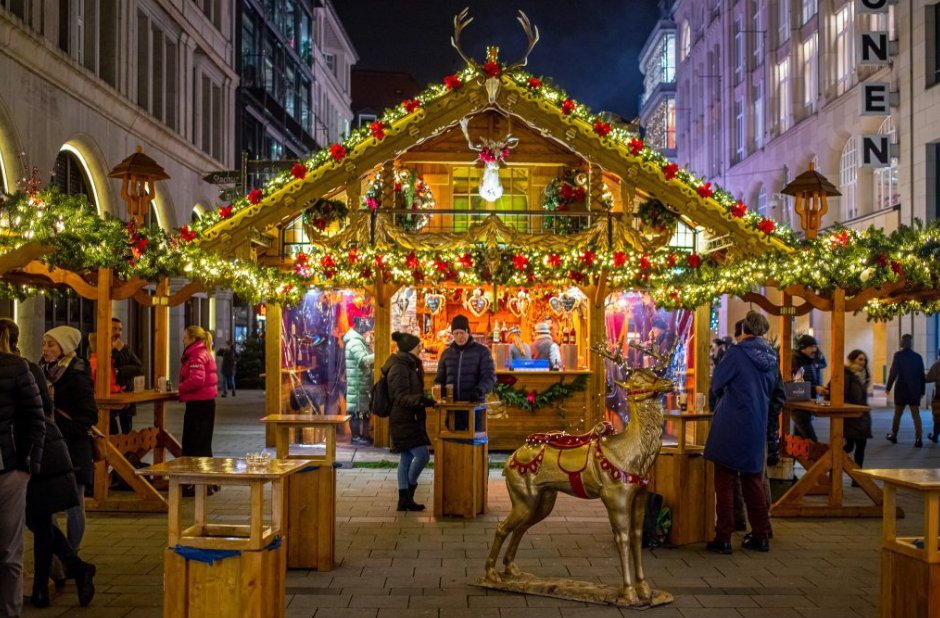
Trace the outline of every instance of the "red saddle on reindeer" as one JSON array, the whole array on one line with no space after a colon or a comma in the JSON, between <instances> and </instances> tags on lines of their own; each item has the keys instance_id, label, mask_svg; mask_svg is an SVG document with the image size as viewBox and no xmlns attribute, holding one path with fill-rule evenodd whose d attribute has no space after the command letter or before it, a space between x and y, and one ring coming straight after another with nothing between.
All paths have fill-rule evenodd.
<instances>
[{"instance_id":1,"label":"red saddle on reindeer","mask_svg":"<svg viewBox=\"0 0 940 618\"><path fill-rule=\"evenodd\" d=\"M537 445L546 445L553 448L563 450L579 448L614 432L614 428L613 424L607 421L603 421L595 426L589 433L577 435L570 435L565 432L553 432L535 433L528 436L526 440L526 445L532 446Z\"/></svg>"}]
</instances>

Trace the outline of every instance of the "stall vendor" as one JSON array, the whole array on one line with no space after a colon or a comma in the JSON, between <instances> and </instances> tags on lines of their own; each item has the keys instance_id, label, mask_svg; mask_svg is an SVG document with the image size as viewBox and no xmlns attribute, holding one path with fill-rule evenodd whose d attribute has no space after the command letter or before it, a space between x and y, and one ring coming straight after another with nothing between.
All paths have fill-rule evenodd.
<instances>
[{"instance_id":1,"label":"stall vendor","mask_svg":"<svg viewBox=\"0 0 940 618\"><path fill-rule=\"evenodd\" d=\"M435 383L440 384L444 395L455 401L482 401L486 394L495 387L495 366L491 352L487 347L474 341L470 335L470 327L468 317L458 314L452 319L451 328L454 341L444 350L439 360Z\"/></svg>"},{"instance_id":2,"label":"stall vendor","mask_svg":"<svg viewBox=\"0 0 940 618\"><path fill-rule=\"evenodd\" d=\"M510 353L510 358L513 360L526 359L531 359L532 355L530 346L522 340L520 327L514 327L509 330L509 340L511 344Z\"/></svg>"},{"instance_id":3,"label":"stall vendor","mask_svg":"<svg viewBox=\"0 0 940 618\"><path fill-rule=\"evenodd\" d=\"M536 337L533 342L534 352L535 358L548 360L550 368L555 369L560 368L561 364L561 357L560 348L551 335L551 325L547 322L543 321L536 325L535 330Z\"/></svg>"}]
</instances>

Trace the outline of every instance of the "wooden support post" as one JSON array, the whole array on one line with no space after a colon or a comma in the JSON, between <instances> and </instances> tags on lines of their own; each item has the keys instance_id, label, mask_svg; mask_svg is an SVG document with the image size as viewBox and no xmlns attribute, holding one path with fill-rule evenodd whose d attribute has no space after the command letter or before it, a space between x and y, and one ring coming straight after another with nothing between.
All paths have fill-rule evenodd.
<instances>
[{"instance_id":1,"label":"wooden support post","mask_svg":"<svg viewBox=\"0 0 940 618\"><path fill-rule=\"evenodd\" d=\"M282 318L282 310L279 305L267 302L266 307L265 334L265 410L267 414L282 414L282 369L281 365L282 349L282 338L281 334ZM273 427L266 426L266 446L271 447L275 442Z\"/></svg>"},{"instance_id":2,"label":"wooden support post","mask_svg":"<svg viewBox=\"0 0 940 618\"><path fill-rule=\"evenodd\" d=\"M587 365L589 371L586 396L586 407L583 430L587 430L606 417L605 401L606 385L606 365L601 357L588 351L586 355ZM599 281L594 285L583 290L588 299L587 347L600 343L606 344L607 338L604 304L606 299L606 269L599 276Z\"/></svg>"},{"instance_id":3,"label":"wooden support post","mask_svg":"<svg viewBox=\"0 0 940 618\"><path fill-rule=\"evenodd\" d=\"M154 340L154 355L153 378L152 386L156 386L160 379L167 377L167 362L169 354L169 310L168 299L170 294L169 279L164 277L157 283L153 306ZM154 450L153 460L155 465L165 462L165 446L164 442L165 428L165 405L163 401L154 402L154 426L160 431L160 437Z\"/></svg>"},{"instance_id":4,"label":"wooden support post","mask_svg":"<svg viewBox=\"0 0 940 618\"><path fill-rule=\"evenodd\" d=\"M98 270L96 317L96 341L98 370L95 377L94 387L96 400L109 398L110 394L111 321L112 317L111 290L113 279L113 270L102 268ZM105 503L108 499L110 484L107 460L95 462L95 478L93 495L97 506ZM110 410L106 408L99 408L97 426L107 443L110 433Z\"/></svg>"},{"instance_id":5,"label":"wooden support post","mask_svg":"<svg viewBox=\"0 0 940 618\"><path fill-rule=\"evenodd\" d=\"M372 290L374 313L374 331L376 335L374 346L374 382L380 378L382 366L391 353L391 334L392 330L391 307L392 309L391 298L398 287L385 284L378 275ZM388 419L372 416L374 445L378 447L390 447L388 428Z\"/></svg>"},{"instance_id":6,"label":"wooden support post","mask_svg":"<svg viewBox=\"0 0 940 618\"><path fill-rule=\"evenodd\" d=\"M705 409L709 410L708 405L708 394L710 386L710 356L709 351L711 339L711 304L707 303L695 310L693 326L694 330L694 392L688 399L688 405L694 411L695 399L698 394L703 394L705 398ZM694 423L696 444L703 444L707 437L708 429L708 423ZM684 426L680 422L680 427Z\"/></svg>"},{"instance_id":7,"label":"wooden support post","mask_svg":"<svg viewBox=\"0 0 940 618\"><path fill-rule=\"evenodd\" d=\"M845 356L844 352L845 330L845 290L836 287L832 294L831 329L831 340L830 377L831 383L830 394L831 406L839 407L844 404L844 366ZM834 447L841 446L841 440L838 444L832 443Z\"/></svg>"}]
</instances>

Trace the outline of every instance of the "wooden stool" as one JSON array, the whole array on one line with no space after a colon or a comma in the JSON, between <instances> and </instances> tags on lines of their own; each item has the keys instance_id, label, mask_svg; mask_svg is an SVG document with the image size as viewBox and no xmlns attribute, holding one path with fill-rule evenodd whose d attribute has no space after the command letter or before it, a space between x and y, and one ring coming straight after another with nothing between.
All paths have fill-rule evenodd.
<instances>
[{"instance_id":1,"label":"wooden stool","mask_svg":"<svg viewBox=\"0 0 940 618\"><path fill-rule=\"evenodd\" d=\"M168 548L165 552L164 617L169 618L254 618L258 616L284 617L287 550L283 544L284 484L287 476L309 465L309 460L273 460L263 465L249 467L244 459L230 459L183 457L137 471L140 476L169 476ZM248 525L208 524L207 485L248 486L251 494ZM195 485L195 525L182 528L182 487L185 483ZM264 526L264 485L272 483L270 526Z\"/></svg>"},{"instance_id":2,"label":"wooden stool","mask_svg":"<svg viewBox=\"0 0 940 618\"><path fill-rule=\"evenodd\" d=\"M438 417L438 434L435 443L434 494L434 513L435 517L456 516L471 518L486 512L487 503L488 463L487 404L471 403L442 403L435 407Z\"/></svg>"},{"instance_id":3,"label":"wooden stool","mask_svg":"<svg viewBox=\"0 0 940 618\"><path fill-rule=\"evenodd\" d=\"M940 469L872 469L859 470L854 473L884 482L880 605L880 617L885 618L902 617L909 618L927 618L940 616ZM901 537L897 535L897 524L896 493L898 488L907 489L920 493L923 497L924 519L921 537Z\"/></svg>"},{"instance_id":4,"label":"wooden stool","mask_svg":"<svg viewBox=\"0 0 940 618\"><path fill-rule=\"evenodd\" d=\"M346 415L319 416L274 414L261 419L267 427L273 428L277 459L282 460L302 459L310 464L287 478L287 567L329 571L333 569L335 553L336 491L336 473L335 469L337 428L345 425L351 417ZM291 434L312 434L320 435L325 441L325 453L321 456L290 456Z\"/></svg>"},{"instance_id":5,"label":"wooden stool","mask_svg":"<svg viewBox=\"0 0 940 618\"><path fill-rule=\"evenodd\" d=\"M714 416L710 413L686 413L671 411L664 414L665 420L677 424L677 445L663 447L650 475L651 482L648 490L661 494L665 505L672 510L672 527L668 537L671 544L682 545L711 540L714 536L715 510L714 476L713 467L703 456L704 446L697 443L693 424L701 422L708 424Z\"/></svg>"}]
</instances>

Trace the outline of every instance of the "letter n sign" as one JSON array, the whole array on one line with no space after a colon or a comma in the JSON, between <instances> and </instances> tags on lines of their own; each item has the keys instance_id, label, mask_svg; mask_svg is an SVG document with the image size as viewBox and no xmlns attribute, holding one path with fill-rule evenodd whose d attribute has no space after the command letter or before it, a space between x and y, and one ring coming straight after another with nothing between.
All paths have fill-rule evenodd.
<instances>
[{"instance_id":1,"label":"letter n sign","mask_svg":"<svg viewBox=\"0 0 940 618\"><path fill-rule=\"evenodd\" d=\"M856 43L856 61L859 66L885 66L889 64L890 57L889 34L887 31L874 31L872 32L862 32L858 33Z\"/></svg>"},{"instance_id":2,"label":"letter n sign","mask_svg":"<svg viewBox=\"0 0 940 618\"><path fill-rule=\"evenodd\" d=\"M861 167L874 168L881 168L890 167L892 154L891 150L890 136L879 134L864 134L860 136L861 148Z\"/></svg>"}]
</instances>

